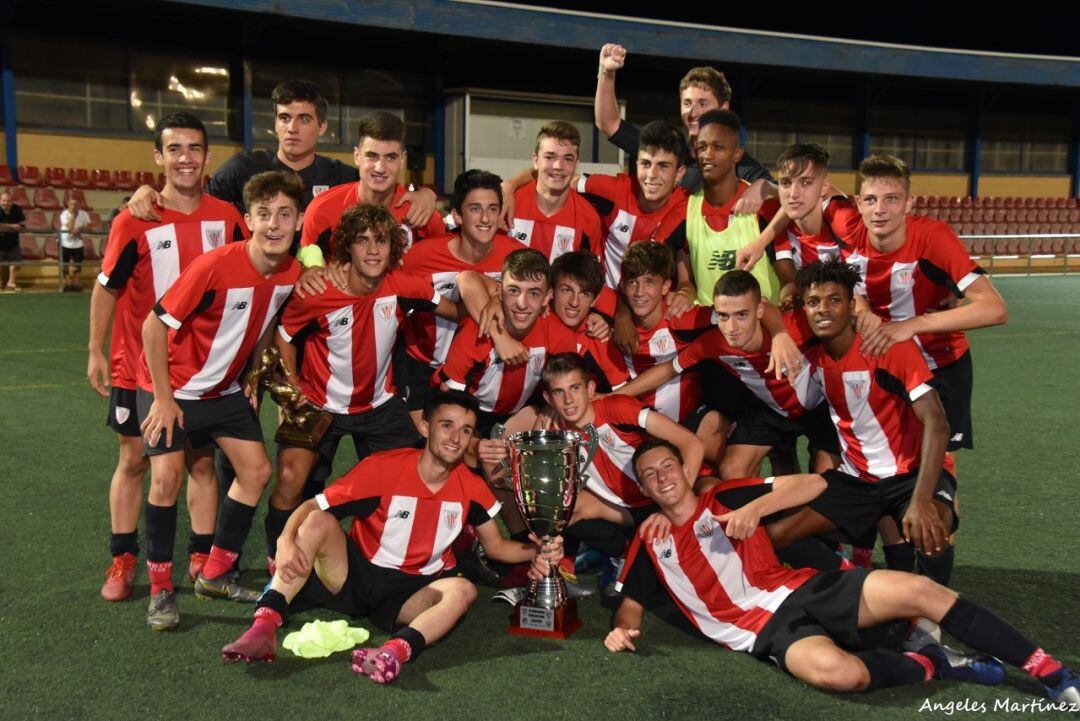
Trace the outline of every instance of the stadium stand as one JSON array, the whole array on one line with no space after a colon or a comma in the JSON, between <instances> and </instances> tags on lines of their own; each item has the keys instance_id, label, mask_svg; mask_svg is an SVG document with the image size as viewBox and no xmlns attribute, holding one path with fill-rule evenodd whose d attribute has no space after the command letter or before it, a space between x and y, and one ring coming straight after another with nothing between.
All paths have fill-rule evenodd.
<instances>
[{"instance_id":1,"label":"stadium stand","mask_svg":"<svg viewBox=\"0 0 1080 721\"><path fill-rule=\"evenodd\" d=\"M11 169L6 165L0 165L0 186L13 186L17 184L13 176Z\"/></svg>"},{"instance_id":2,"label":"stadium stand","mask_svg":"<svg viewBox=\"0 0 1080 721\"><path fill-rule=\"evenodd\" d=\"M35 166L19 166L19 178L21 183L28 187L41 187L45 185L45 181L39 168Z\"/></svg>"},{"instance_id":3,"label":"stadium stand","mask_svg":"<svg viewBox=\"0 0 1080 721\"><path fill-rule=\"evenodd\" d=\"M45 178L46 184L53 188L64 189L70 188L71 184L67 176L66 170L61 167L47 167L45 171Z\"/></svg>"}]
</instances>

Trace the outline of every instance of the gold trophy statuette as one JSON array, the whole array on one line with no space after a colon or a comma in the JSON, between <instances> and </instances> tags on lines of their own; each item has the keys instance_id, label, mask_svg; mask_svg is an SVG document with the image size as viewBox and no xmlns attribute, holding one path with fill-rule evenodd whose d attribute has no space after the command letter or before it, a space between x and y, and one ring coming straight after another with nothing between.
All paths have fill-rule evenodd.
<instances>
[{"instance_id":1,"label":"gold trophy statuette","mask_svg":"<svg viewBox=\"0 0 1080 721\"><path fill-rule=\"evenodd\" d=\"M275 441L315 451L331 422L331 414L307 402L301 405L296 405L302 395L301 390L287 380L289 372L277 348L272 345L264 350L257 365L247 374L246 383L255 396L264 388L281 410L282 420L275 434Z\"/></svg>"}]
</instances>

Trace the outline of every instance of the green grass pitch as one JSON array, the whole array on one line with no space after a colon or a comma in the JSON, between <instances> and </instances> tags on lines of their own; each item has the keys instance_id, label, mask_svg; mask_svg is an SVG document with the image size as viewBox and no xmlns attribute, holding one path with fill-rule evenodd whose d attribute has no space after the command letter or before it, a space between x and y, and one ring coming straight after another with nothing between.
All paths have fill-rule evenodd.
<instances>
[{"instance_id":1,"label":"green grass pitch","mask_svg":"<svg viewBox=\"0 0 1080 721\"><path fill-rule=\"evenodd\" d=\"M196 602L186 582L179 584L182 626L174 633L154 634L145 628L146 571L140 566L134 601L110 605L97 596L107 563L107 487L115 462L115 439L103 424L107 402L93 394L84 379L88 298L84 295L25 295L0 297L0 623L0 718L94 719L399 718L541 719L582 718L896 719L946 715L920 710L924 702L986 704L992 717L995 699L1029 700L1040 692L1024 674L1012 671L1004 685L994 690L948 682L842 697L820 693L751 658L702 642L649 614L636 655L610 655L601 644L610 616L594 599L580 604L586 627L565 643L508 636L506 606L489 604L487 588L459 627L441 644L425 653L392 687L380 688L349 673L345 652L323 660L302 660L284 650L275 663L247 667L222 664L218 649L248 626L252 608L234 604ZM962 524L953 586L1012 620L1058 657L1080 665L1080 510L1076 500L1080 447L1076 434L1080 392L1076 377L1080 345L1080 278L997 278L1012 313L1008 326L972 333L976 374L974 414L976 450L959 454ZM248 583L264 583L261 507L245 555ZM183 552L187 524L182 511L176 551ZM351 448L343 443L339 471L352 463ZM335 617L312 612L296 620Z\"/></svg>"}]
</instances>

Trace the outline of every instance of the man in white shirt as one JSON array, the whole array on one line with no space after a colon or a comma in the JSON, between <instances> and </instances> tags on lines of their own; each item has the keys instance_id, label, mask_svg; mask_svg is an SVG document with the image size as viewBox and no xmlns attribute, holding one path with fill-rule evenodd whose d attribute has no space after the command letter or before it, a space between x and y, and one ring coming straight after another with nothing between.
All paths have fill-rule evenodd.
<instances>
[{"instance_id":1,"label":"man in white shirt","mask_svg":"<svg viewBox=\"0 0 1080 721\"><path fill-rule=\"evenodd\" d=\"M64 292L72 291L77 292L82 290L80 278L81 265L84 257L84 242L81 236L83 229L90 224L90 218L86 211L80 209L78 200L74 198L67 198L66 209L61 212L60 223L61 260L64 274Z\"/></svg>"}]
</instances>

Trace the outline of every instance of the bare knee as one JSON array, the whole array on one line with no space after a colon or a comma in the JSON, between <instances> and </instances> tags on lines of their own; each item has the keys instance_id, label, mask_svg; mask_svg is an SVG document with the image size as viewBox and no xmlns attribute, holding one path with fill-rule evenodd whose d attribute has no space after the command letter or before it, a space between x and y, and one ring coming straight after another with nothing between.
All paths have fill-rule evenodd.
<instances>
[{"instance_id":1,"label":"bare knee","mask_svg":"<svg viewBox=\"0 0 1080 721\"><path fill-rule=\"evenodd\" d=\"M178 497L182 479L182 467L170 468L156 469L152 475L148 500L155 505L173 505Z\"/></svg>"},{"instance_id":2,"label":"bare knee","mask_svg":"<svg viewBox=\"0 0 1080 721\"><path fill-rule=\"evenodd\" d=\"M749 475L745 466L738 458L725 457L719 464L720 474L721 478L725 480L747 477Z\"/></svg>"},{"instance_id":3,"label":"bare knee","mask_svg":"<svg viewBox=\"0 0 1080 721\"><path fill-rule=\"evenodd\" d=\"M279 458L277 477L271 499L274 506L280 508L292 508L300 503L304 485L307 479L307 474L301 464L290 461L283 461Z\"/></svg>"},{"instance_id":4,"label":"bare knee","mask_svg":"<svg viewBox=\"0 0 1080 721\"><path fill-rule=\"evenodd\" d=\"M835 693L850 693L862 691L869 685L870 677L868 668L857 658L838 650L832 653L822 654L820 659L815 659L804 680L814 686Z\"/></svg>"},{"instance_id":5,"label":"bare knee","mask_svg":"<svg viewBox=\"0 0 1080 721\"><path fill-rule=\"evenodd\" d=\"M242 486L248 490L262 492L268 485L272 470L269 460L265 457L247 464L245 468L236 468L237 476L236 480Z\"/></svg>"},{"instance_id":6,"label":"bare knee","mask_svg":"<svg viewBox=\"0 0 1080 721\"><path fill-rule=\"evenodd\" d=\"M341 527L337 518L332 514L326 511L317 510L312 512L306 517L297 530L298 537L307 538L314 538L325 535L335 528L340 531Z\"/></svg>"},{"instance_id":7,"label":"bare knee","mask_svg":"<svg viewBox=\"0 0 1080 721\"><path fill-rule=\"evenodd\" d=\"M957 597L957 593L925 576L911 574L908 580L909 586L907 592L909 597L915 605L917 613L932 620L939 621L953 604Z\"/></svg>"},{"instance_id":8,"label":"bare knee","mask_svg":"<svg viewBox=\"0 0 1080 721\"><path fill-rule=\"evenodd\" d=\"M467 609L474 603L478 596L477 589L473 583L463 578L459 578L449 587L443 589L443 602L448 601L463 610Z\"/></svg>"},{"instance_id":9,"label":"bare knee","mask_svg":"<svg viewBox=\"0 0 1080 721\"><path fill-rule=\"evenodd\" d=\"M143 454L143 446L140 439L136 439L134 443L122 438L117 467L118 474L126 481L141 484L151 461Z\"/></svg>"}]
</instances>

